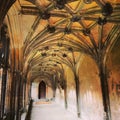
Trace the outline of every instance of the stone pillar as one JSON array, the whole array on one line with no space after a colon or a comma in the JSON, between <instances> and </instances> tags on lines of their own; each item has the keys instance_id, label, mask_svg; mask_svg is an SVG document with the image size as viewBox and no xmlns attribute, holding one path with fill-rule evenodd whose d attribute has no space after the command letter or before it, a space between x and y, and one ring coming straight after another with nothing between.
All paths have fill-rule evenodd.
<instances>
[{"instance_id":1,"label":"stone pillar","mask_svg":"<svg viewBox=\"0 0 120 120\"><path fill-rule=\"evenodd\" d=\"M107 78L105 65L104 67L103 63L100 62L99 67L99 72L101 85L102 95L103 102L104 112L104 116L105 118L103 119L107 120L111 120L111 116L110 103L109 92L108 87L108 83Z\"/></svg>"}]
</instances>

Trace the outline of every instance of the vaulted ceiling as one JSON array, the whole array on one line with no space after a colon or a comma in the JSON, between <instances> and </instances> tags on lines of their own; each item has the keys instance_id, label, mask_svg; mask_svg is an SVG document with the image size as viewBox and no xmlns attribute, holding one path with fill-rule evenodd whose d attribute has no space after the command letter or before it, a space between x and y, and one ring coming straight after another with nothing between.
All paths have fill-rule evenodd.
<instances>
[{"instance_id":1,"label":"vaulted ceiling","mask_svg":"<svg viewBox=\"0 0 120 120\"><path fill-rule=\"evenodd\" d=\"M25 76L28 75L33 80L38 77L46 79L52 79L54 75L61 77L64 71L63 67L67 66L73 70L74 73L77 64L80 60L81 54L86 54L90 56L94 59L98 65L100 61L104 62L106 59L109 52L116 42L120 37L120 0L61 0L17 0L12 6L8 12L5 21L8 25L8 30L10 35L11 41L11 55L12 55L11 59L15 64L15 70L20 69ZM13 59L15 53L17 60Z\"/></svg>"}]
</instances>

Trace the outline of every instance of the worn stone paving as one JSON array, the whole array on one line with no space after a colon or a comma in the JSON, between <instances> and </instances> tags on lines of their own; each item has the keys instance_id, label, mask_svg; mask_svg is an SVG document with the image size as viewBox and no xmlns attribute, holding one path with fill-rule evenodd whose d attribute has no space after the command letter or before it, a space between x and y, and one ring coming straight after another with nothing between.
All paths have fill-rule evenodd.
<instances>
[{"instance_id":1,"label":"worn stone paving","mask_svg":"<svg viewBox=\"0 0 120 120\"><path fill-rule=\"evenodd\" d=\"M67 110L66 111L63 107L56 103L51 102L50 104L49 102L47 103L48 102L41 104L34 104L33 107L31 116L31 120L81 120L81 119L76 117L75 115L71 113Z\"/></svg>"}]
</instances>

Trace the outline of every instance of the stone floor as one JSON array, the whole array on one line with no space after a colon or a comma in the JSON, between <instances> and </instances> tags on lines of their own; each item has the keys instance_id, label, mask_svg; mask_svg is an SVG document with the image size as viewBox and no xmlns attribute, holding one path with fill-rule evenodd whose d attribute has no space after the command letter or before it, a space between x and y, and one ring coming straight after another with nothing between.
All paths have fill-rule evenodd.
<instances>
[{"instance_id":1,"label":"stone floor","mask_svg":"<svg viewBox=\"0 0 120 120\"><path fill-rule=\"evenodd\" d=\"M50 102L44 102L42 103L43 102L35 104L34 103L31 116L31 120L81 120L81 119L76 117L75 115L71 113L67 110L66 110L60 105L56 103Z\"/></svg>"}]
</instances>

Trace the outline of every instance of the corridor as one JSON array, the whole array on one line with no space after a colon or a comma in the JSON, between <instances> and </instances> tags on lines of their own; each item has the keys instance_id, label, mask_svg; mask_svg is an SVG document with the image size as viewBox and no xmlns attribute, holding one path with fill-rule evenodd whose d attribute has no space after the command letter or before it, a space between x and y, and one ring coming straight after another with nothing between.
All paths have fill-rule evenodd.
<instances>
[{"instance_id":1,"label":"corridor","mask_svg":"<svg viewBox=\"0 0 120 120\"><path fill-rule=\"evenodd\" d=\"M63 106L62 106L57 103L51 102L47 102L45 103L36 103L38 104L34 103L33 106L32 112L31 116L31 119L29 120L81 120L80 118L78 119L76 115L75 115L71 112L67 110L64 109Z\"/></svg>"},{"instance_id":2,"label":"corridor","mask_svg":"<svg viewBox=\"0 0 120 120\"><path fill-rule=\"evenodd\" d=\"M120 0L0 0L0 120L73 120L120 120Z\"/></svg>"}]
</instances>

